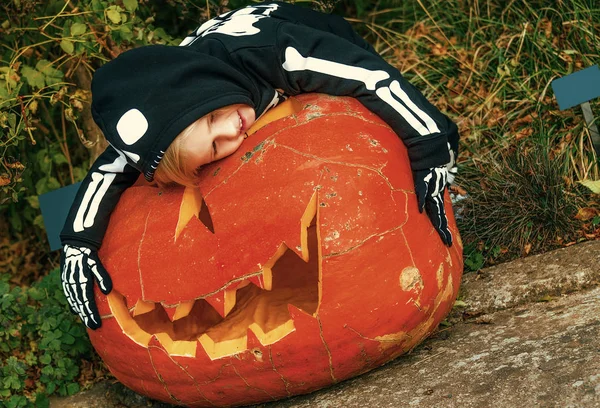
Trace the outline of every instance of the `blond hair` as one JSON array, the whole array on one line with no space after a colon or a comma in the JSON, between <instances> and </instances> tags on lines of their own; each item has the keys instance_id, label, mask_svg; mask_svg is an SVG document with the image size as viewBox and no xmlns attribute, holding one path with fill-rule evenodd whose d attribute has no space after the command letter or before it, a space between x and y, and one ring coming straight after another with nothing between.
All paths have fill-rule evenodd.
<instances>
[{"instance_id":1,"label":"blond hair","mask_svg":"<svg viewBox=\"0 0 600 408\"><path fill-rule=\"evenodd\" d=\"M198 180L196 173L196 169L190 169L186 167L184 158L185 152L182 148L182 143L189 135L195 126L196 122L194 122L178 135L168 147L155 172L154 179L159 186L162 187L173 185L191 186L192 187L196 185Z\"/></svg>"},{"instance_id":2,"label":"blond hair","mask_svg":"<svg viewBox=\"0 0 600 408\"><path fill-rule=\"evenodd\" d=\"M195 169L191 169L185 166L185 159L184 161L185 152L182 148L182 143L192 132L198 121L209 115L217 115L226 110L232 105L228 105L214 110L195 121L186 128L178 135L167 149L155 172L154 179L158 185L162 187L172 185L180 185L188 187L194 187L198 184L199 178Z\"/></svg>"}]
</instances>

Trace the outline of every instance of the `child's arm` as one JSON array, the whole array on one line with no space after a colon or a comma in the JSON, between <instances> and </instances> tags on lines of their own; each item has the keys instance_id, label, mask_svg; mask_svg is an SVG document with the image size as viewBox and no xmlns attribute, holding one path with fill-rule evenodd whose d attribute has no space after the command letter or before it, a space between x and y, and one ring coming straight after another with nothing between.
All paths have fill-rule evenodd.
<instances>
[{"instance_id":1,"label":"child's arm","mask_svg":"<svg viewBox=\"0 0 600 408\"><path fill-rule=\"evenodd\" d=\"M452 236L448 227L443 201L446 184L452 177L448 170L454 167L458 146L458 130L456 125L429 102L418 90L402 77L399 71L387 63L380 57L333 34L302 25L281 22L275 34L275 47L260 47L260 60L251 55L243 55L245 66L256 70L255 73L269 80L273 86L293 95L308 92L318 92L355 97L364 105L387 122L404 142L407 148L415 181L415 187L420 211L425 209L444 243L451 245Z\"/></svg>"},{"instance_id":2,"label":"child's arm","mask_svg":"<svg viewBox=\"0 0 600 408\"><path fill-rule=\"evenodd\" d=\"M95 329L101 326L101 321L94 298L93 287L94 278L97 281L102 292L107 295L113 287L110 277L102 265L97 255L112 212L124 190L134 184L140 173L128 164L124 156L110 146L98 157L79 189L61 234L61 241L63 245L61 257L61 276L64 292L73 311L77 313L88 328Z\"/></svg>"}]
</instances>

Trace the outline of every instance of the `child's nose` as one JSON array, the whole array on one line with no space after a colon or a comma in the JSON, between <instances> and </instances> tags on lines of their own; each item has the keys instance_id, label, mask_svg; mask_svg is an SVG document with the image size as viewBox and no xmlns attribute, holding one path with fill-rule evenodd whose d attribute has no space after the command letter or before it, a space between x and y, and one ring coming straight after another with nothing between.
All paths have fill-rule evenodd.
<instances>
[{"instance_id":1,"label":"child's nose","mask_svg":"<svg viewBox=\"0 0 600 408\"><path fill-rule=\"evenodd\" d=\"M239 120L239 116L237 114L233 115L233 114L225 118L221 118L223 119L218 122L218 127L216 130L219 136L226 138L238 138L240 130Z\"/></svg>"}]
</instances>

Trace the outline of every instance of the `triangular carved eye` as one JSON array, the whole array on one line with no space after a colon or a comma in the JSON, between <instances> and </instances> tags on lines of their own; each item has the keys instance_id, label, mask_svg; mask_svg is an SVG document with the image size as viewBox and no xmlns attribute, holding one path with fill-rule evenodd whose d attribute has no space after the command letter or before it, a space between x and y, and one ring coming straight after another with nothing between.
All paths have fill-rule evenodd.
<instances>
[{"instance_id":1,"label":"triangular carved eye","mask_svg":"<svg viewBox=\"0 0 600 408\"><path fill-rule=\"evenodd\" d=\"M198 188L194 188L186 187L183 194L179 213L179 217L175 233L175 241L191 219L191 218L195 217L199 219L210 232L214 234L214 225L208 208Z\"/></svg>"},{"instance_id":2,"label":"triangular carved eye","mask_svg":"<svg viewBox=\"0 0 600 408\"><path fill-rule=\"evenodd\" d=\"M199 220L206 226L208 230L212 232L213 234L215 233L212 219L210 213L206 204L204 200L202 200L200 211L198 215Z\"/></svg>"}]
</instances>

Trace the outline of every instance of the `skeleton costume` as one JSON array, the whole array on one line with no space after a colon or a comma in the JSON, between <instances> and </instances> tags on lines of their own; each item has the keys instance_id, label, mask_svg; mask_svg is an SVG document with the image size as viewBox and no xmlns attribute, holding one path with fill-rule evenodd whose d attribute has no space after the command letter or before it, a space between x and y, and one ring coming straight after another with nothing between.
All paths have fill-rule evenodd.
<instances>
[{"instance_id":1,"label":"skeleton costume","mask_svg":"<svg viewBox=\"0 0 600 408\"><path fill-rule=\"evenodd\" d=\"M93 297L93 279L97 280L103 293L111 292L111 281L95 253L100 246L112 212L122 192L133 184L141 172L150 182L164 153L175 137L194 121L219 108L234 104L246 104L254 108L257 118L289 95L312 92L354 97L388 123L406 144L413 172L420 209L425 208L445 243L452 244L443 207L443 192L458 149L458 133L456 125L432 105L367 43L357 35L343 18L280 2L267 2L228 12L203 24L182 42L179 47L155 45L142 47L125 52L98 70L92 81L92 113L110 145L96 161L81 186L61 235L63 254L61 261L63 287L71 306L91 329L101 325Z\"/></svg>"}]
</instances>

